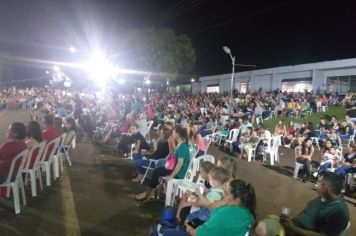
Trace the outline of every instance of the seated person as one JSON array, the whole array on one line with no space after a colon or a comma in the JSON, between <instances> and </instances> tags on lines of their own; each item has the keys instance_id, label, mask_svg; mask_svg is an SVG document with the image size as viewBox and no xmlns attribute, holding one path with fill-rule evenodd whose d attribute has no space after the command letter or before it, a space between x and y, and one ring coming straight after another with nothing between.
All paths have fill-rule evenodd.
<instances>
[{"instance_id":1,"label":"seated person","mask_svg":"<svg viewBox=\"0 0 356 236\"><path fill-rule=\"evenodd\" d=\"M300 146L296 147L296 149L295 151L297 156L296 161L299 163L303 164L303 168L302 172L303 176L302 178L303 182L307 182L308 179L309 181L310 173L311 159L314 152L314 148L311 140L309 139L305 139Z\"/></svg>"},{"instance_id":2,"label":"seated person","mask_svg":"<svg viewBox=\"0 0 356 236\"><path fill-rule=\"evenodd\" d=\"M347 173L356 173L356 146L350 146L348 149L347 153L344 154L344 158L341 163L339 169L338 167L335 171L336 174L341 176L344 178Z\"/></svg>"},{"instance_id":3,"label":"seated person","mask_svg":"<svg viewBox=\"0 0 356 236\"><path fill-rule=\"evenodd\" d=\"M132 132L130 139L133 144L134 144L134 148L132 152L132 155L134 160L143 158L142 157L142 150L149 150L149 145L145 139L139 131L139 126L137 125L135 125L131 127L131 134Z\"/></svg>"},{"instance_id":4,"label":"seated person","mask_svg":"<svg viewBox=\"0 0 356 236\"><path fill-rule=\"evenodd\" d=\"M214 236L219 235L230 236L245 235L248 231L256 216L256 198L254 188L249 184L242 180L233 179L227 183L224 189L224 200L225 204L220 206L212 211L211 215L209 220L195 229L192 224L185 224L186 229L182 230L170 229L165 232L163 236L176 236L180 235L185 236L189 235L200 236Z\"/></svg>"},{"instance_id":5,"label":"seated person","mask_svg":"<svg viewBox=\"0 0 356 236\"><path fill-rule=\"evenodd\" d=\"M169 147L168 140L170 136L170 131L166 128L162 128L164 129L160 130L160 135L158 141L153 141L154 151L153 153L144 155L145 159L139 159L133 160L133 163L138 175L136 178L132 179L133 182L137 182L141 181L146 170L144 167L148 167L149 163L150 163L150 159L156 160L160 160L156 163L152 162L150 167L153 168L164 167L166 160L165 158L168 156L169 152Z\"/></svg>"},{"instance_id":6,"label":"seated person","mask_svg":"<svg viewBox=\"0 0 356 236\"><path fill-rule=\"evenodd\" d=\"M263 220L258 223L255 229L255 234L259 236L278 235L279 223L283 226L284 230L287 235L298 235L302 236L321 235L327 235L338 236L346 227L349 221L349 212L343 196L341 193L342 185L342 179L334 173L330 172L324 172L319 178L317 182L317 187L316 191L318 192L319 196L313 200L309 201L305 209L292 219L285 215L281 215L280 218L275 218L274 223L270 224L271 218L267 221Z\"/></svg>"},{"instance_id":7,"label":"seated person","mask_svg":"<svg viewBox=\"0 0 356 236\"><path fill-rule=\"evenodd\" d=\"M323 172L328 170L330 168L338 168L341 162L341 155L339 151L337 151L335 147L331 147L329 150L325 151L322 157L318 171L319 174Z\"/></svg>"},{"instance_id":8,"label":"seated person","mask_svg":"<svg viewBox=\"0 0 356 236\"><path fill-rule=\"evenodd\" d=\"M191 129L190 136L190 141L192 145L196 145L198 148L198 152L196 155L196 157L202 156L207 150L206 151L206 146L204 140L204 139L198 131L198 125L194 124Z\"/></svg>"},{"instance_id":9,"label":"seated person","mask_svg":"<svg viewBox=\"0 0 356 236\"><path fill-rule=\"evenodd\" d=\"M256 131L254 130L253 130L250 137L242 143L241 142L239 149L240 147L241 153L241 158L247 158L248 156L248 150L252 148L253 146L257 145L259 140L260 140L258 136Z\"/></svg>"},{"instance_id":10,"label":"seated person","mask_svg":"<svg viewBox=\"0 0 356 236\"><path fill-rule=\"evenodd\" d=\"M149 186L145 191L135 196L135 199L139 201L143 201L149 198L153 197L154 192L153 190L158 186L160 177L164 177L167 183L174 178L179 179L183 179L185 175L189 165L190 161L190 154L189 150L187 133L185 129L179 126L176 126L173 131L172 136L174 141L179 144L175 147L174 154L175 159L176 157L176 162L172 169L168 166L156 168L153 171Z\"/></svg>"},{"instance_id":11,"label":"seated person","mask_svg":"<svg viewBox=\"0 0 356 236\"><path fill-rule=\"evenodd\" d=\"M7 177L9 173L11 164L13 159L20 153L26 149L27 147L26 143L24 141L26 137L26 128L24 124L17 122L13 122L9 127L6 133L7 138L6 142L0 145L0 184L6 181Z\"/></svg>"},{"instance_id":12,"label":"seated person","mask_svg":"<svg viewBox=\"0 0 356 236\"><path fill-rule=\"evenodd\" d=\"M211 186L209 182L209 173L214 167L214 166L211 162L207 161L203 161L200 165L199 170L199 179L204 182L202 186L204 191L207 191L211 189ZM184 193L183 197L180 202L177 211L176 218L177 218L179 222L184 222L187 215L190 213L191 209L191 204L188 203L188 198L191 194L193 192L188 191Z\"/></svg>"}]
</instances>

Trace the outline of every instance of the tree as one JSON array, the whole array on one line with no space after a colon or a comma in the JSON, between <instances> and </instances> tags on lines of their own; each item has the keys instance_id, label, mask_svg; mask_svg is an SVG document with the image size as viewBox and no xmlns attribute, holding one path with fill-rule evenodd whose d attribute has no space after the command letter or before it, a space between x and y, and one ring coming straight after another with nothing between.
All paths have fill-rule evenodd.
<instances>
[{"instance_id":1,"label":"tree","mask_svg":"<svg viewBox=\"0 0 356 236\"><path fill-rule=\"evenodd\" d=\"M175 79L179 78L179 75L192 73L191 72L196 60L196 55L190 39L187 35L176 35L172 29L166 28L157 28L159 29L150 28L148 29L130 31L124 38L121 44L122 48L123 56L125 66L131 69L146 71L156 73L165 78Z\"/></svg>"}]
</instances>

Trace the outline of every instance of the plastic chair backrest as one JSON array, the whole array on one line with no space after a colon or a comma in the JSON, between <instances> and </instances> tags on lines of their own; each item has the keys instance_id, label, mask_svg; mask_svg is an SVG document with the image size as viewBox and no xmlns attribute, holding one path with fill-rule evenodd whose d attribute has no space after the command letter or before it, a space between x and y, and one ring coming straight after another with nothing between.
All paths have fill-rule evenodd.
<instances>
[{"instance_id":1,"label":"plastic chair backrest","mask_svg":"<svg viewBox=\"0 0 356 236\"><path fill-rule=\"evenodd\" d=\"M204 137L205 145L206 150L204 154L206 154L212 142L212 139L207 137Z\"/></svg>"},{"instance_id":2,"label":"plastic chair backrest","mask_svg":"<svg viewBox=\"0 0 356 236\"><path fill-rule=\"evenodd\" d=\"M10 167L6 181L2 184L6 183L10 183L15 181L20 177L23 170L26 159L28 156L29 150L27 147L26 149L18 154L12 159Z\"/></svg>"},{"instance_id":3,"label":"plastic chair backrest","mask_svg":"<svg viewBox=\"0 0 356 236\"><path fill-rule=\"evenodd\" d=\"M272 139L272 143L273 141L272 146L272 150L276 151L277 149L278 151L278 147L280 142L280 136L274 136Z\"/></svg>"},{"instance_id":4,"label":"plastic chair backrest","mask_svg":"<svg viewBox=\"0 0 356 236\"><path fill-rule=\"evenodd\" d=\"M211 155L203 155L197 158L192 159L190 164L190 168L188 168L187 172L184 179L189 180L187 181L193 182L193 180L199 170L201 160L202 161L209 161L214 164L215 162L215 158Z\"/></svg>"},{"instance_id":5,"label":"plastic chair backrest","mask_svg":"<svg viewBox=\"0 0 356 236\"><path fill-rule=\"evenodd\" d=\"M28 170L32 169L37 166L41 157L46 146L46 141L42 141L42 142L36 145L29 149L29 152L27 160L24 166L24 170Z\"/></svg>"},{"instance_id":6,"label":"plastic chair backrest","mask_svg":"<svg viewBox=\"0 0 356 236\"><path fill-rule=\"evenodd\" d=\"M196 170L195 171L195 175L197 174L200 169L200 165L202 161L208 161L212 163L213 164L215 164L215 158L211 155L205 155L198 157L196 160L197 164L195 166ZM204 179L200 178L200 174L197 179L196 183L203 183L204 181Z\"/></svg>"},{"instance_id":7,"label":"plastic chair backrest","mask_svg":"<svg viewBox=\"0 0 356 236\"><path fill-rule=\"evenodd\" d=\"M59 146L61 140L61 136L58 137L48 142L43 153L42 157L40 161L48 161L50 157L52 157Z\"/></svg>"},{"instance_id":8,"label":"plastic chair backrest","mask_svg":"<svg viewBox=\"0 0 356 236\"><path fill-rule=\"evenodd\" d=\"M237 138L239 134L239 129L234 129L230 130L228 138L229 140L236 141Z\"/></svg>"}]
</instances>

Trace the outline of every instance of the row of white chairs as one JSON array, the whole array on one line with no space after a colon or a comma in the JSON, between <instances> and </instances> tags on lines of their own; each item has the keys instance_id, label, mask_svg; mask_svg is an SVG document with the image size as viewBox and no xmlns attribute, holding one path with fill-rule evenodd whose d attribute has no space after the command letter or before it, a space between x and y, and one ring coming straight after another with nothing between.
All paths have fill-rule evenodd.
<instances>
[{"instance_id":1,"label":"row of white chairs","mask_svg":"<svg viewBox=\"0 0 356 236\"><path fill-rule=\"evenodd\" d=\"M28 183L30 177L31 193L33 197L37 197L37 178L40 185L40 189L43 190L42 177L42 172L45 172L46 178L46 185L51 186L51 164L53 167L53 177L55 181L59 176L59 171L63 172L63 158L67 159L69 166L71 166L71 162L69 154L70 148L75 148L76 142L76 136L74 132L68 144L64 144L67 135L66 133L49 142L44 141L31 148L26 149L20 153L12 160L7 178L0 186L1 187L7 187L6 196L10 198L10 191L12 188L15 213L19 214L21 210L20 207L19 190L21 190L23 205L27 205L24 186Z\"/></svg>"}]
</instances>

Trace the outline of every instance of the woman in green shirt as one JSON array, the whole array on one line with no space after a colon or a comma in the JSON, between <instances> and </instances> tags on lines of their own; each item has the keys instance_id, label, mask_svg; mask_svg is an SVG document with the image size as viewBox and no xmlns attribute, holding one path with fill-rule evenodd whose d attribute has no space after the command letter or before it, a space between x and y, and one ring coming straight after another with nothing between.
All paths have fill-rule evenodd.
<instances>
[{"instance_id":1,"label":"woman in green shirt","mask_svg":"<svg viewBox=\"0 0 356 236\"><path fill-rule=\"evenodd\" d=\"M189 147L187 143L188 138L187 137L187 133L185 129L179 126L178 126L173 130L172 137L177 144L174 150L174 156L177 158L175 167L173 170L169 170L164 167L159 167L154 169L151 180L149 186L147 190L141 193L136 195L135 200L142 201L146 199L151 195L152 196L154 190L159 183L159 177L165 177L167 184L169 180L174 178L178 179L182 179L184 178L188 168L190 160L190 156Z\"/></svg>"},{"instance_id":2,"label":"woman in green shirt","mask_svg":"<svg viewBox=\"0 0 356 236\"><path fill-rule=\"evenodd\" d=\"M188 235L195 236L215 236L219 235L230 236L244 236L251 226L256 216L255 214L256 206L256 198L254 188L249 184L242 180L234 179L227 183L224 190L224 198L226 205L219 207L212 211L210 220L195 229L190 225L186 225L186 231L178 230L167 230L163 236L184 236Z\"/></svg>"}]
</instances>

